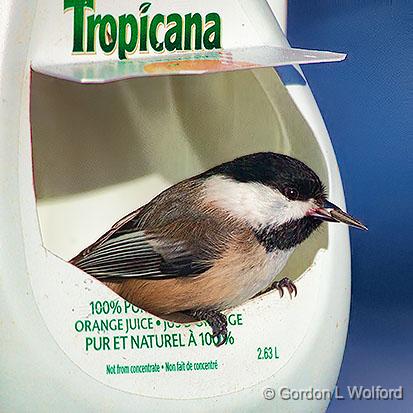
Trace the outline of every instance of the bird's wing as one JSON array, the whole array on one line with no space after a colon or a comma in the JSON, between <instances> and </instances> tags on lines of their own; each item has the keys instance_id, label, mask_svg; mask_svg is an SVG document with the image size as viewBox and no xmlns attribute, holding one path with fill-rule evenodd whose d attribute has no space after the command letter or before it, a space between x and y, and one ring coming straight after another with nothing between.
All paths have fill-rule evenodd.
<instances>
[{"instance_id":1,"label":"bird's wing","mask_svg":"<svg viewBox=\"0 0 413 413\"><path fill-rule=\"evenodd\" d=\"M209 263L186 246L184 242L169 240L146 231L138 230L112 238L102 243L91 252L74 262L77 267L98 278L119 278L130 277L153 278L166 278L179 276L196 275L201 273L210 267Z\"/></svg>"},{"instance_id":2,"label":"bird's wing","mask_svg":"<svg viewBox=\"0 0 413 413\"><path fill-rule=\"evenodd\" d=\"M217 218L213 213L202 213L198 210L194 211L180 203L180 212L175 211L177 207L175 202L163 202L162 205L168 205L162 211L158 211L150 204L130 214L115 224L108 232L70 261L74 265L97 278L116 278L135 277L155 279L163 279L172 277L195 276L204 272L212 266L212 262L220 256L225 246L234 234L234 228L226 220Z\"/></svg>"}]
</instances>

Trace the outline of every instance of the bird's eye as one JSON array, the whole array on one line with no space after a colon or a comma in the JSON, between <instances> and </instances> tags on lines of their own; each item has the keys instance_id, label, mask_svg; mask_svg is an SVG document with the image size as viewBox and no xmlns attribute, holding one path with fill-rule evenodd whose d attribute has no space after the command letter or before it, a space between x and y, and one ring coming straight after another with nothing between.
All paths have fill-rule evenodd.
<instances>
[{"instance_id":1,"label":"bird's eye","mask_svg":"<svg viewBox=\"0 0 413 413\"><path fill-rule=\"evenodd\" d=\"M297 189L289 187L288 187L284 189L284 194L288 199L293 200L297 200L299 196L299 193Z\"/></svg>"}]
</instances>

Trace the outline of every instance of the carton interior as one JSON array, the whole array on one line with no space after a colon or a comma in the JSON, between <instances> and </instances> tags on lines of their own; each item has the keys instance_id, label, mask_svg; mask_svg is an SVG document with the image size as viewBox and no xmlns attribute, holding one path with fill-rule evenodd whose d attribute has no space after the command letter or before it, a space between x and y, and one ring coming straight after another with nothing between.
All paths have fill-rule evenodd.
<instances>
[{"instance_id":1,"label":"carton interior","mask_svg":"<svg viewBox=\"0 0 413 413\"><path fill-rule=\"evenodd\" d=\"M262 151L271 151L285 153L302 160L315 170L328 188L326 164L315 137L273 69L258 69L238 72L191 76L174 76L132 79L101 85L82 85L34 73L32 77L31 104L32 137L35 186L39 220L44 246L62 259L68 260L107 231L114 222L142 205L168 186L218 164L244 154ZM328 227L324 226L300 246L290 259L282 273L295 280L311 265L318 250L328 246Z\"/></svg>"}]
</instances>

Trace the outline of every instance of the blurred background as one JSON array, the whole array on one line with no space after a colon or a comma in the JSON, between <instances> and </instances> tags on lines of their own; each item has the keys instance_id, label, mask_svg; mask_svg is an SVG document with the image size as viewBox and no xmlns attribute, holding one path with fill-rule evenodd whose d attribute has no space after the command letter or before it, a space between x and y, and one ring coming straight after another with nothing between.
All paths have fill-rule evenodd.
<instances>
[{"instance_id":1,"label":"blurred background","mask_svg":"<svg viewBox=\"0 0 413 413\"><path fill-rule=\"evenodd\" d=\"M336 400L331 403L328 412L413 412L413 228L411 207L413 198L413 1L355 0L289 0L288 17L288 38L293 47L344 52L349 56L341 63L303 66L303 70L318 103L331 137L340 167L349 210L367 224L370 232L351 231L352 251L352 304L348 339L338 385L343 392L346 387L354 385L393 387L404 386L404 401L370 401Z\"/></svg>"}]
</instances>

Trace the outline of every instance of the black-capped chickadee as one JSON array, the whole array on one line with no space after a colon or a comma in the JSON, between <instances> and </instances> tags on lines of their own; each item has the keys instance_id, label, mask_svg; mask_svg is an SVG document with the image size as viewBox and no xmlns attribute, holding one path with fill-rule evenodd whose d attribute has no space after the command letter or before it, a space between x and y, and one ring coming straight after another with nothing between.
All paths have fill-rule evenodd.
<instances>
[{"instance_id":1,"label":"black-capped chickadee","mask_svg":"<svg viewBox=\"0 0 413 413\"><path fill-rule=\"evenodd\" d=\"M324 221L339 222L361 229L368 228L327 200L324 186L315 172L302 162L286 155L267 152L247 155L215 167L201 174L185 180L164 191L147 204L118 221L109 231L69 262L102 281L127 301L161 318L180 320L183 315L188 320L206 320L211 327L218 346L225 341L227 334L227 319L221 311L241 304L270 287L296 293L295 285L287 278L275 283L275 277L282 270L293 251L301 243Z\"/></svg>"}]
</instances>

